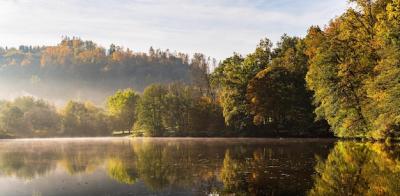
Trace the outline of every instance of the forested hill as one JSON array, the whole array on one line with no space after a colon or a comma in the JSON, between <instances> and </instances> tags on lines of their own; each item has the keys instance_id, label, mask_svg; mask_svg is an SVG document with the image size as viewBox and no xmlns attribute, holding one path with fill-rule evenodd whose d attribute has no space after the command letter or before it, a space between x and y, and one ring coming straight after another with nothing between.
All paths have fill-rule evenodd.
<instances>
[{"instance_id":1,"label":"forested hill","mask_svg":"<svg viewBox=\"0 0 400 196\"><path fill-rule=\"evenodd\" d=\"M154 83L168 83L177 81L187 83L191 82L198 69L207 69L211 60L202 54L195 54L192 59L186 54L150 48L148 53L139 53L113 45L106 49L91 41L85 41L78 38L70 38L66 37L56 46L44 46L40 47L24 46L17 48L10 48L4 47L0 48L0 98L12 98L23 95L31 95L48 99L61 103L68 99L91 100L97 103L102 103L105 97L113 93L116 89L133 88L138 91L142 91L148 85Z\"/></svg>"}]
</instances>

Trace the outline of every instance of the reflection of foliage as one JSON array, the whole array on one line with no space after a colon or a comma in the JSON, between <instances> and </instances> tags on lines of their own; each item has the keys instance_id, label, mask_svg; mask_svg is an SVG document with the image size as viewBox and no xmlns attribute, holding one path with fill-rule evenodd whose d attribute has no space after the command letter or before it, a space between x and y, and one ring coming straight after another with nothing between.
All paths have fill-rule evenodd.
<instances>
[{"instance_id":1,"label":"reflection of foliage","mask_svg":"<svg viewBox=\"0 0 400 196\"><path fill-rule=\"evenodd\" d=\"M13 176L24 179L28 180L33 179L39 176L42 176L46 174L55 169L56 165L56 160L58 156L57 152L51 149L39 152L34 147L27 152L24 152L17 149L11 149L8 151L1 154L0 159L0 172L2 175Z\"/></svg>"},{"instance_id":2,"label":"reflection of foliage","mask_svg":"<svg viewBox=\"0 0 400 196\"><path fill-rule=\"evenodd\" d=\"M102 143L98 143L94 142L95 143L76 143L63 151L62 156L62 160L60 160L60 163L69 174L73 175L85 173L91 173L95 171L99 166L103 165L107 158L111 156L118 151L125 152L117 147L119 146L121 148L123 146L116 145L112 145L112 143L103 143L108 145L102 145Z\"/></svg>"},{"instance_id":3,"label":"reflection of foliage","mask_svg":"<svg viewBox=\"0 0 400 196\"><path fill-rule=\"evenodd\" d=\"M92 173L97 167L99 163L89 160L88 159L85 155L73 155L71 156L66 156L65 159L61 160L61 164L64 168L70 175L74 175L84 173Z\"/></svg>"},{"instance_id":4,"label":"reflection of foliage","mask_svg":"<svg viewBox=\"0 0 400 196\"><path fill-rule=\"evenodd\" d=\"M73 142L61 143L56 142L48 144L40 142L31 142L25 143L12 142L8 143L0 144L0 171L1 175L11 176L15 176L22 179L33 179L47 174L56 169L57 165L62 166L68 174L73 175L92 172L104 163L108 156L115 155L115 151L123 152L121 145L115 145L111 143L107 145L102 145L99 143L82 144Z\"/></svg>"},{"instance_id":5,"label":"reflection of foliage","mask_svg":"<svg viewBox=\"0 0 400 196\"><path fill-rule=\"evenodd\" d=\"M232 154L230 150L226 150L225 156L220 176L224 184L224 191L228 193L237 193L245 195L249 194L253 195L257 195L261 194L263 195L268 194L272 184L270 184L270 176L266 173L268 165L267 162L268 162L267 157L265 152L259 151L254 151L251 158L238 157L237 154L233 153Z\"/></svg>"},{"instance_id":6,"label":"reflection of foliage","mask_svg":"<svg viewBox=\"0 0 400 196\"><path fill-rule=\"evenodd\" d=\"M320 149L322 144L309 145L307 147L295 144L286 144L284 148L278 144L267 148L264 145L256 148L251 148L240 146L230 148L225 152L225 156L221 168L219 176L223 184L223 189L218 192L225 194L250 195L297 195L312 187L312 182L306 180L313 172L309 165L313 159L314 153L324 156L324 151L315 150L318 145Z\"/></svg>"},{"instance_id":7,"label":"reflection of foliage","mask_svg":"<svg viewBox=\"0 0 400 196\"><path fill-rule=\"evenodd\" d=\"M225 156L220 176L222 180L224 183L224 188L228 190L233 190L236 192L239 187L245 186L246 180L243 175L240 175L240 170L242 170L243 165L241 165L239 161L235 161L231 156L229 150L227 150Z\"/></svg>"},{"instance_id":8,"label":"reflection of foliage","mask_svg":"<svg viewBox=\"0 0 400 196\"><path fill-rule=\"evenodd\" d=\"M331 152L326 161L319 160L316 169L317 174L315 178L314 188L308 193L311 195L398 195L400 191L400 163L398 152L392 150L380 143L367 143L345 142L339 142Z\"/></svg>"},{"instance_id":9,"label":"reflection of foliage","mask_svg":"<svg viewBox=\"0 0 400 196\"><path fill-rule=\"evenodd\" d=\"M174 161L178 162L180 160L174 160L171 151L173 152L174 146L167 146L167 147L153 143L144 142L142 145L135 145L134 147L135 153L137 157L137 169L139 174L141 178L145 183L154 190L161 190L175 183L174 180L179 180L179 176L182 175L189 174L187 171L182 173L174 172ZM183 162L178 166L184 168Z\"/></svg>"},{"instance_id":10,"label":"reflection of foliage","mask_svg":"<svg viewBox=\"0 0 400 196\"><path fill-rule=\"evenodd\" d=\"M135 183L137 181L135 168L128 168L124 162L120 159L112 158L107 161L107 171L111 178L112 178L122 183L131 185Z\"/></svg>"},{"instance_id":11,"label":"reflection of foliage","mask_svg":"<svg viewBox=\"0 0 400 196\"><path fill-rule=\"evenodd\" d=\"M264 144L245 144L241 142L205 142L201 140L159 139L136 139L114 142L99 140L74 140L43 142L39 141L11 142L0 143L0 175L8 177L16 177L22 179L31 179L50 174L57 168L65 170L66 175L89 175L96 171L106 172L110 178L122 184L131 185L140 181L150 190L158 192L181 190L186 190L202 194L216 193L225 194L233 193L247 195L292 195L310 189L312 185L310 181L304 182L311 174L314 168L309 168L309 162L314 160L313 154L327 154L327 148L316 148L316 146L321 147L321 143L306 145L301 145L297 143L285 144L284 146L276 145L266 148ZM393 157L397 155L395 151L386 157Z\"/></svg>"},{"instance_id":12,"label":"reflection of foliage","mask_svg":"<svg viewBox=\"0 0 400 196\"><path fill-rule=\"evenodd\" d=\"M215 187L215 171L220 164L219 160L203 159L201 155L209 153L212 154L218 153L212 148L198 148L199 146L189 142L169 141L171 142L155 142L151 140L144 140L143 142L135 141L133 147L135 153L137 170L140 179L150 188L158 191L176 187L185 188L199 188L202 192L207 193Z\"/></svg>"}]
</instances>

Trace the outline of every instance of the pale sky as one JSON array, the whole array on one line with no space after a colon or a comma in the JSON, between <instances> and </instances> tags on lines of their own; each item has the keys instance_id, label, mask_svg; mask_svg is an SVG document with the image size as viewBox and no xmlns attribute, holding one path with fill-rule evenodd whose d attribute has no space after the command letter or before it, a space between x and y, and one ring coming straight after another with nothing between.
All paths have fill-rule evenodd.
<instances>
[{"instance_id":1,"label":"pale sky","mask_svg":"<svg viewBox=\"0 0 400 196\"><path fill-rule=\"evenodd\" d=\"M229 56L234 52L245 54L253 51L259 40L264 37L268 37L274 42L278 41L281 35L285 33L297 36L304 36L309 26L314 25L324 26L333 18L344 12L348 5L347 0L0 0L0 46L34 45L54 45L58 43L63 35L71 36L78 36L85 40L91 40L107 48L112 43L126 47L136 51L147 51L150 46L157 48L174 50L189 53L200 52L221 60Z\"/></svg>"}]
</instances>

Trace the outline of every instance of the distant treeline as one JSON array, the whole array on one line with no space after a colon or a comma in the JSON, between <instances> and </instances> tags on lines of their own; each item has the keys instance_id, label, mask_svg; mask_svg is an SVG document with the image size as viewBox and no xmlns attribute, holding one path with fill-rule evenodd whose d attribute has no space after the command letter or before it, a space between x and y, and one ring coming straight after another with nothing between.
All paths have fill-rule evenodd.
<instances>
[{"instance_id":1,"label":"distant treeline","mask_svg":"<svg viewBox=\"0 0 400 196\"><path fill-rule=\"evenodd\" d=\"M27 93L40 97L53 100L77 99L78 98L83 100L88 99L93 100L97 103L102 103L106 96L112 93L117 89L122 89L130 87L142 92L144 88L153 83L160 83L183 82L189 84L191 83L191 75L196 73L196 68L200 66L195 64L205 62L216 65L216 60L206 57L202 54L194 54L193 57L182 53L150 48L148 53L134 52L128 48L126 49L112 44L108 49L101 47L91 41L85 41L75 37L71 38L65 37L58 45L54 46L35 47L22 45L17 48L0 48L0 81L3 85L0 87L5 91L17 93L21 91Z\"/></svg>"},{"instance_id":2,"label":"distant treeline","mask_svg":"<svg viewBox=\"0 0 400 196\"><path fill-rule=\"evenodd\" d=\"M78 39L65 39L59 46L33 49L29 48L21 48L14 53L19 54L23 51L40 51L40 58L29 52L23 59L28 56L41 61L36 63L21 60L12 65L10 51L6 50L2 58L9 66L3 69L11 72L15 69L39 69L48 74L62 78L71 76L86 78L90 81L107 80L129 84L130 73L139 73L137 77L150 76L148 84L162 81L162 85L154 84L146 88L142 94L129 89L120 91L108 99L106 116L110 118L109 130L132 130L134 135L155 136L305 136L329 136L329 127L336 136L350 138L371 138L376 139L399 138L400 134L400 0L384 0L374 1L352 0L353 5L342 15L331 21L325 29L314 26L310 28L305 38L291 37L286 35L273 47L270 40L262 39L254 51L246 56L235 54L221 62L217 68L210 73L212 62L203 55L197 54L189 61L186 55L172 55L167 52L149 50L149 55L139 55L110 46L109 53L89 42L83 42ZM69 123L63 119L62 133L66 131ZM156 70L159 75L146 74ZM100 120L103 115L93 115ZM41 66L24 66L36 64ZM79 132L77 127L71 129ZM85 108L88 111L99 111ZM169 79L161 80L164 76ZM5 132L10 130L3 128Z\"/></svg>"},{"instance_id":3,"label":"distant treeline","mask_svg":"<svg viewBox=\"0 0 400 196\"><path fill-rule=\"evenodd\" d=\"M6 101L0 102L0 136L4 138L16 138L43 137L61 137L94 136L107 136L111 135L109 127L110 124L109 119L105 112L101 109L88 102L86 103L82 103L71 101L66 104L66 106L58 110L52 105L46 101L29 97L21 97L10 102Z\"/></svg>"}]
</instances>

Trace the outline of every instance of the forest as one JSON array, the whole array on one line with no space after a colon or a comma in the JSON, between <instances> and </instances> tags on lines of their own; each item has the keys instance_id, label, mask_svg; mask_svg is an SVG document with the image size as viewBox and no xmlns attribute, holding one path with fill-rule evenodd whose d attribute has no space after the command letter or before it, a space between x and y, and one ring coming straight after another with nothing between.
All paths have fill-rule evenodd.
<instances>
[{"instance_id":1,"label":"forest","mask_svg":"<svg viewBox=\"0 0 400 196\"><path fill-rule=\"evenodd\" d=\"M135 53L128 49L112 45L107 50L90 41L84 41L78 38L65 38L57 46L6 48L0 49L0 78L24 78L41 90L47 84L66 86L83 86L88 89L103 89L108 96L102 104L69 100L62 109L47 101L27 96L0 102L0 132L6 137L99 136L110 135L116 131L127 131L133 135L150 137L173 136L211 137L215 136L236 137L320 137L335 136L344 138L395 139L400 136L400 0L379 0L375 1L351 0L354 4L341 15L333 19L323 28L311 26L304 38L283 35L278 43L274 44L267 38L261 39L253 52L245 56L236 53L218 63L202 54L188 55L180 53L150 49L148 53ZM63 88L64 93L70 92Z\"/></svg>"},{"instance_id":2,"label":"forest","mask_svg":"<svg viewBox=\"0 0 400 196\"><path fill-rule=\"evenodd\" d=\"M4 47L0 48L0 82L8 85L0 85L0 89L4 92L11 92L18 95L22 91L43 98L51 100L60 100L65 103L69 99L79 98L83 100L90 100L98 104L102 104L105 98L117 89L132 88L142 91L147 86L153 83L167 83L179 81L189 83L190 70L193 65L189 62L213 61L213 59L208 59L202 54L194 54L191 60L187 54L157 49L150 47L148 53L134 52L130 49L112 44L107 49L100 46L91 41L85 41L77 37L63 37L60 43L55 46L26 46L22 45L17 48L12 48Z\"/></svg>"}]
</instances>

